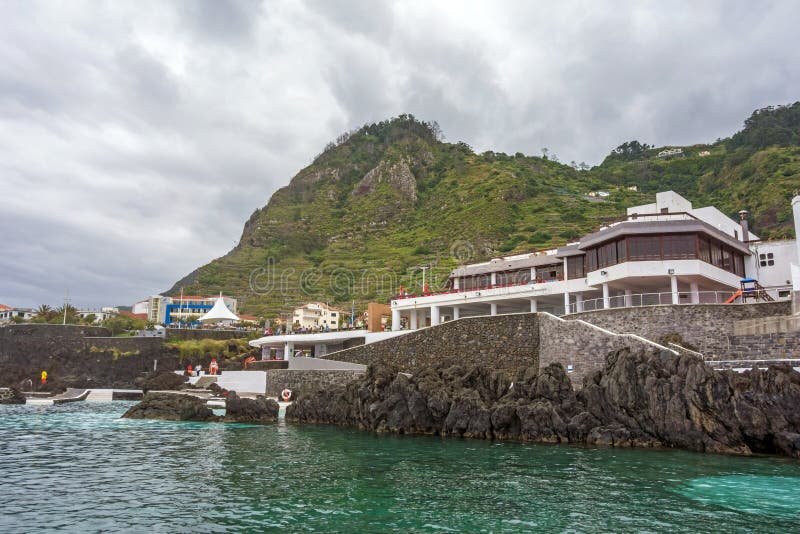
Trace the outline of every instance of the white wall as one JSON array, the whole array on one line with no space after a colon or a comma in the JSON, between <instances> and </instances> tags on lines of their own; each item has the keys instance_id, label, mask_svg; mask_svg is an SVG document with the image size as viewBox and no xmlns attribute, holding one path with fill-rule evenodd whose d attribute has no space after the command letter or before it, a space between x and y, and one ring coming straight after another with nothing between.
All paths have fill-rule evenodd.
<instances>
[{"instance_id":1,"label":"white wall","mask_svg":"<svg viewBox=\"0 0 800 534\"><path fill-rule=\"evenodd\" d=\"M790 285L791 281L791 263L798 264L797 249L795 240L766 242L753 244L751 248L753 255L746 259L746 272L748 276L757 279L762 286ZM774 265L761 265L761 254L765 255L764 262L769 263L769 254L773 255L772 260Z\"/></svg>"}]
</instances>

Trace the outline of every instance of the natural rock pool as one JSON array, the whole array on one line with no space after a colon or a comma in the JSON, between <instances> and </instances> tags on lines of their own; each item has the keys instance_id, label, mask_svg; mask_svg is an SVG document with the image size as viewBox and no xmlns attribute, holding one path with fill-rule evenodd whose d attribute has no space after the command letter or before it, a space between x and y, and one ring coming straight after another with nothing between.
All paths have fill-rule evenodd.
<instances>
[{"instance_id":1,"label":"natural rock pool","mask_svg":"<svg viewBox=\"0 0 800 534\"><path fill-rule=\"evenodd\" d=\"M385 436L334 427L270 424L265 426L119 419L130 403L82 403L51 407L0 406L0 446L3 486L0 532L60 531L221 532L282 530L339 532L422 531L633 531L684 532L739 531L784 532L797 530L800 519L800 462L778 457L743 458L665 450L608 449L403 436Z\"/></svg>"}]
</instances>

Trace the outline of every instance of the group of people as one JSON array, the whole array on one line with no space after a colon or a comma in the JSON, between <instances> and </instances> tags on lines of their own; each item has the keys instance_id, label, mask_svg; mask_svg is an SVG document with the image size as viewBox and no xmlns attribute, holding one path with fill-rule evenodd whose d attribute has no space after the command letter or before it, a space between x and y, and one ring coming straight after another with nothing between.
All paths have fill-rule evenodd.
<instances>
[{"instance_id":1,"label":"group of people","mask_svg":"<svg viewBox=\"0 0 800 534\"><path fill-rule=\"evenodd\" d=\"M198 363L196 366L188 365L186 369L186 376L192 376L197 377L202 376L203 370L202 364ZM217 375L219 371L219 366L217 362L216 358L212 358L207 372L211 375Z\"/></svg>"}]
</instances>

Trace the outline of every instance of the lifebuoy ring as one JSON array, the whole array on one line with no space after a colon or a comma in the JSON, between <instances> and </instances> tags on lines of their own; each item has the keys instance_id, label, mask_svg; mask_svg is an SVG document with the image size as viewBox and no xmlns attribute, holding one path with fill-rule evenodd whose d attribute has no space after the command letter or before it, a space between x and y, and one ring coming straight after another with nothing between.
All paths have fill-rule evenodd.
<instances>
[{"instance_id":1,"label":"lifebuoy ring","mask_svg":"<svg viewBox=\"0 0 800 534\"><path fill-rule=\"evenodd\" d=\"M281 395L282 400L286 402L287 402L291 399L292 395L292 391L289 388L282 390Z\"/></svg>"}]
</instances>

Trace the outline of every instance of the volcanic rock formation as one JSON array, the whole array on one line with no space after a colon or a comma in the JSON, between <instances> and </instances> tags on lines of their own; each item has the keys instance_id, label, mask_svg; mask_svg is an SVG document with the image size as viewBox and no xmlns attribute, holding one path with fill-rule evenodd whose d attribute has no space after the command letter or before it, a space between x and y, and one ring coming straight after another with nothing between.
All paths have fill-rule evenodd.
<instances>
[{"instance_id":1,"label":"volcanic rock formation","mask_svg":"<svg viewBox=\"0 0 800 534\"><path fill-rule=\"evenodd\" d=\"M428 367L412 375L399 372L389 364L371 366L365 376L340 389L302 391L295 403L287 408L287 421L347 425L380 432L444 435L478 438L558 443L582 443L615 446L674 447L697 451L740 454L771 453L800 457L800 374L786 365L741 373L715 371L699 358L662 351L647 353L621 349L608 355L604 369L586 377L582 389L575 393L563 367L555 363L538 371L532 367L513 376L482 367Z\"/></svg>"}]
</instances>

